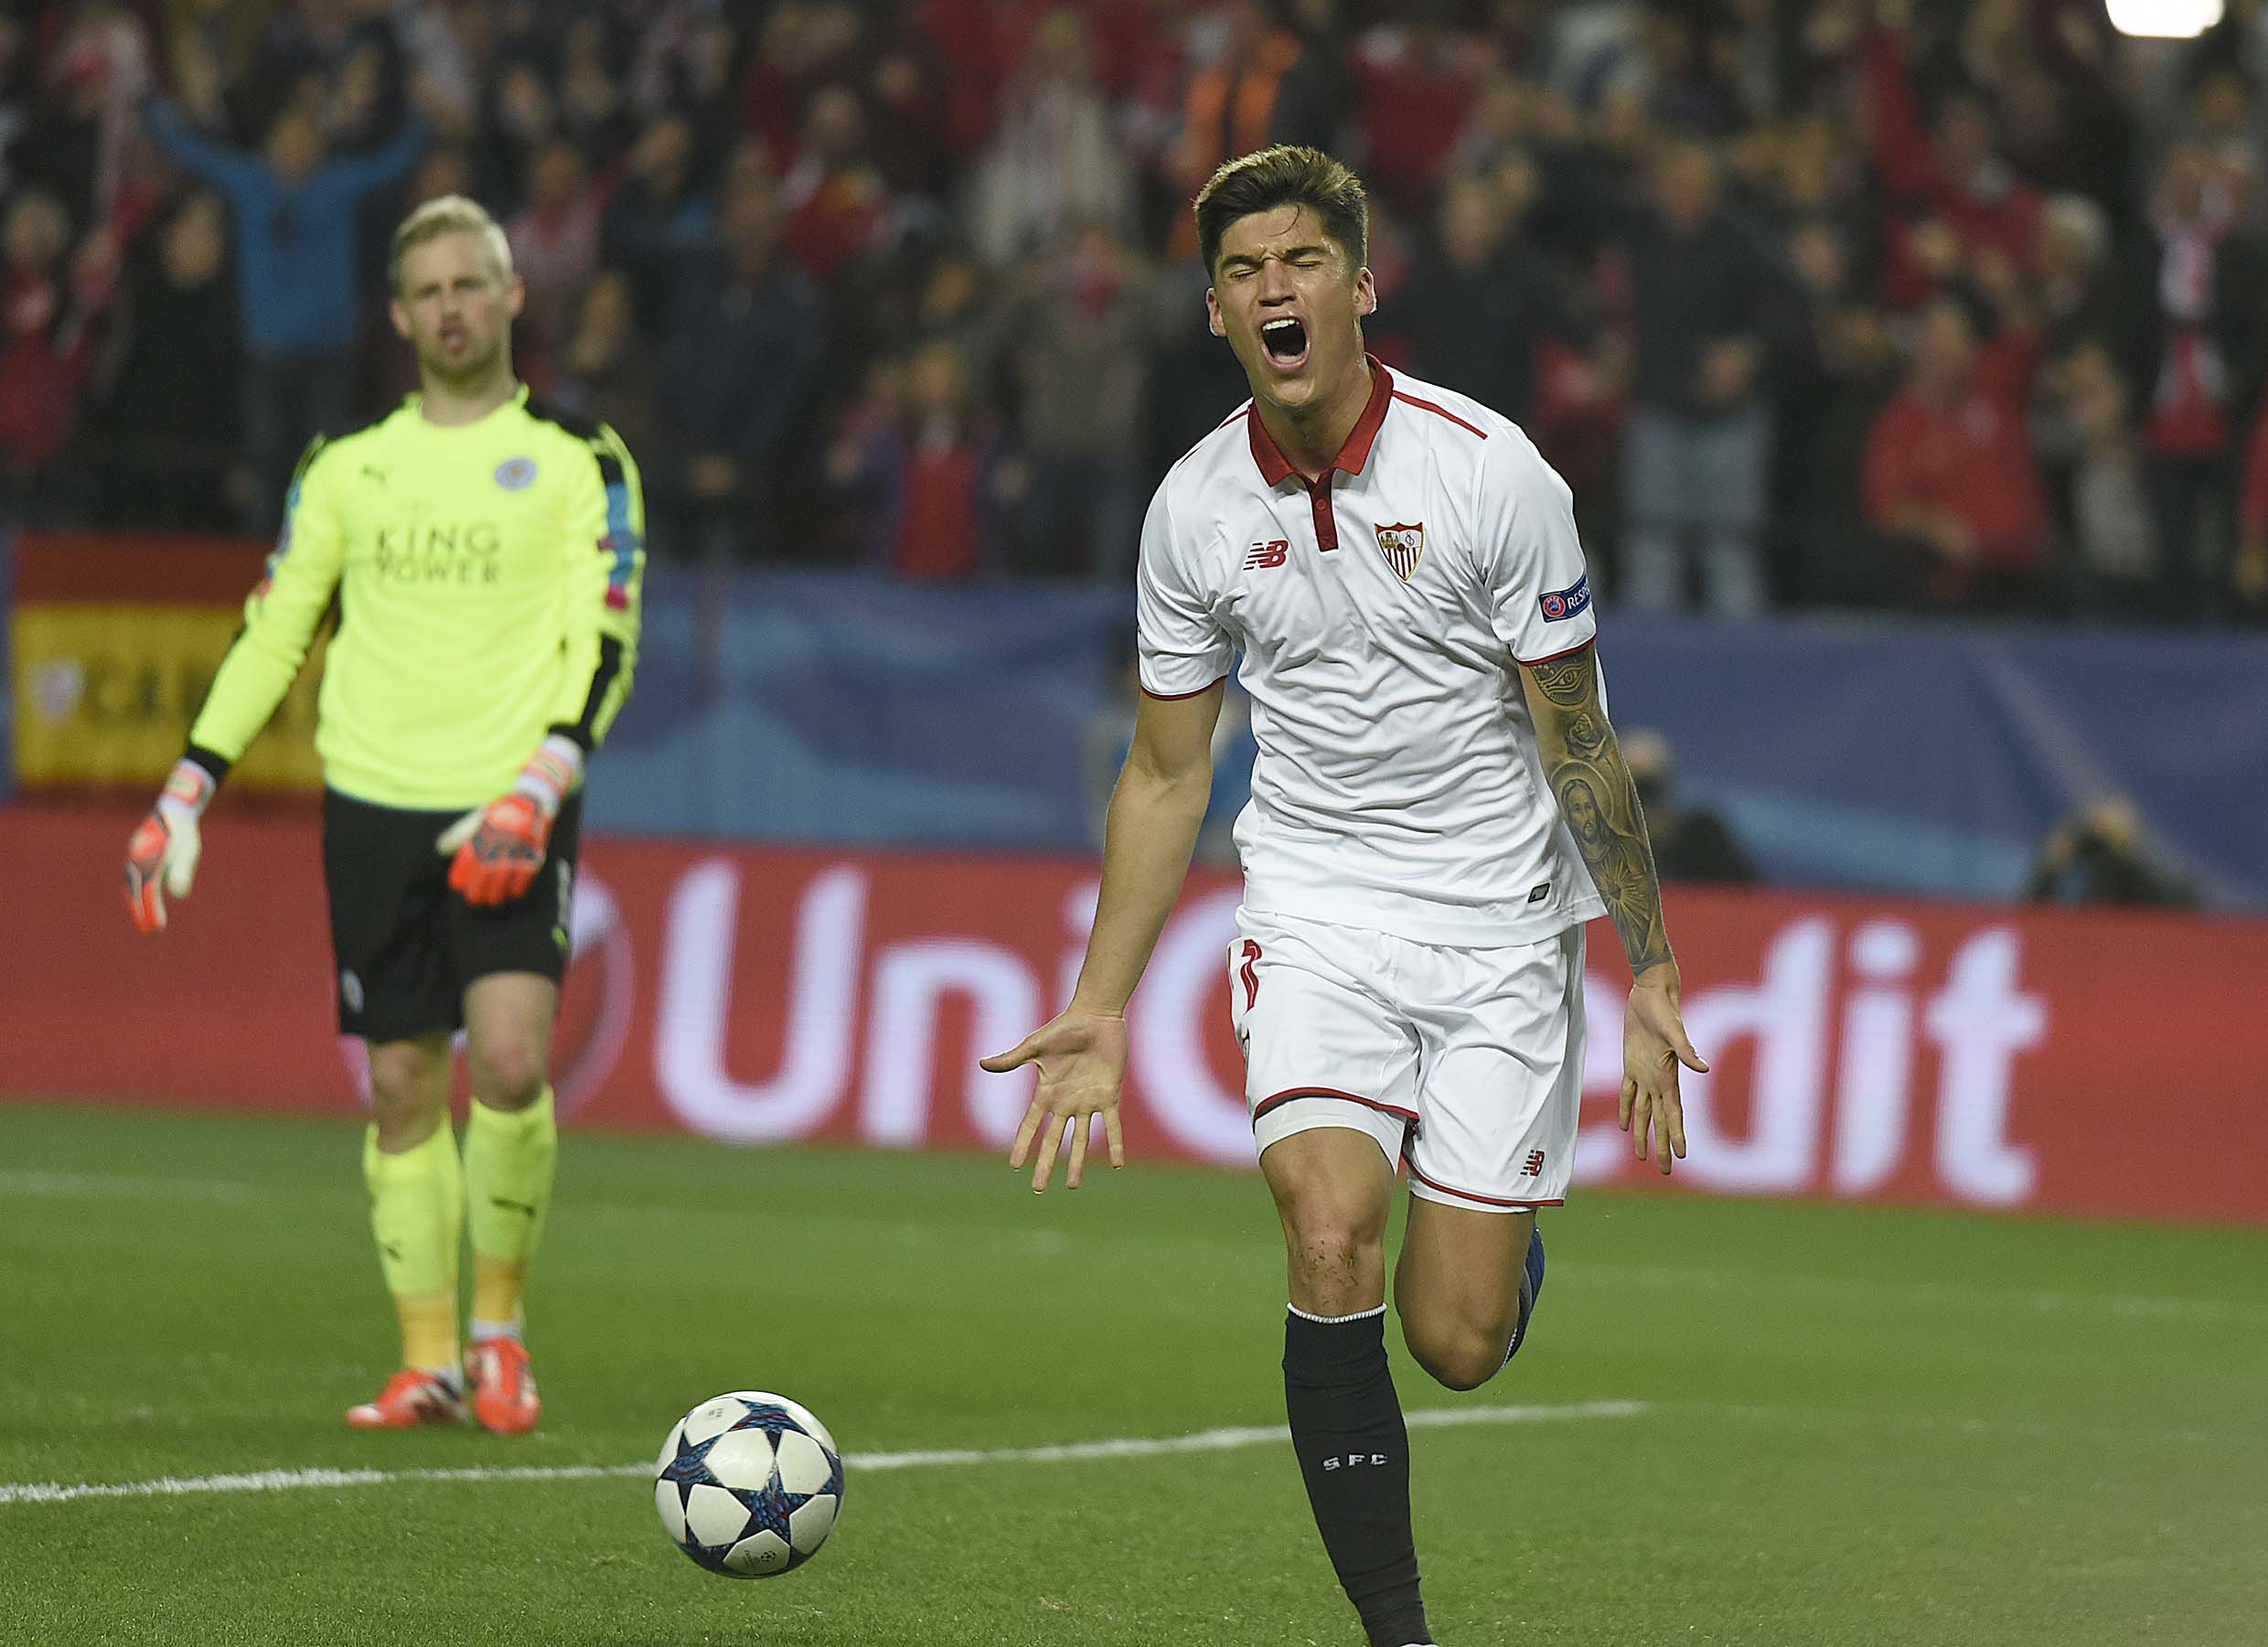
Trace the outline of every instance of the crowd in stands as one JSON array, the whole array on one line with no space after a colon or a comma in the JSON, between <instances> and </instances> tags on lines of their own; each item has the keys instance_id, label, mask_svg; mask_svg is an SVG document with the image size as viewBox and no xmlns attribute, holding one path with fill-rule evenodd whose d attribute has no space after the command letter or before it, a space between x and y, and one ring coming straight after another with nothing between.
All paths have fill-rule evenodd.
<instances>
[{"instance_id":1,"label":"crowd in stands","mask_svg":"<svg viewBox=\"0 0 2268 1647\"><path fill-rule=\"evenodd\" d=\"M1817 604L2192 620L2258 616L2268 604L2268 196L2257 180L2268 100L2268 7L2241 0L2199 40L2146 47L2114 34L2098 0L27 0L0 20L0 497L19 519L271 531L305 434L374 416L414 375L384 320L384 236L408 206L462 190L497 211L529 288L519 362L538 395L615 423L644 463L657 554L874 564L910 578L1128 574L1142 507L1159 474L1245 397L1235 359L1206 330L1187 200L1219 161L1273 140L1329 146L1368 180L1380 305L1368 337L1385 362L1477 396L1524 424L1574 487L1602 585L1625 603L1730 612Z\"/></svg>"}]
</instances>

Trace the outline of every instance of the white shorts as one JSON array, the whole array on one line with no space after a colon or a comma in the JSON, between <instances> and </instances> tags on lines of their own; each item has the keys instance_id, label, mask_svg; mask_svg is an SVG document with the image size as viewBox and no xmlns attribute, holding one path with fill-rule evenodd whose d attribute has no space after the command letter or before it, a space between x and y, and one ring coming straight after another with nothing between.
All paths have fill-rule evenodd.
<instances>
[{"instance_id":1,"label":"white shorts","mask_svg":"<svg viewBox=\"0 0 2268 1647\"><path fill-rule=\"evenodd\" d=\"M1561 1204L1571 1174L1584 1062L1584 928L1579 925L1535 944L1473 948L1423 944L1378 932L1239 910L1230 957L1233 1021L1247 1064L1246 1093L1258 1150L1312 1127L1348 1127L1372 1135L1391 1162L1408 1162L1413 1194L1449 1204L1500 1212Z\"/></svg>"}]
</instances>

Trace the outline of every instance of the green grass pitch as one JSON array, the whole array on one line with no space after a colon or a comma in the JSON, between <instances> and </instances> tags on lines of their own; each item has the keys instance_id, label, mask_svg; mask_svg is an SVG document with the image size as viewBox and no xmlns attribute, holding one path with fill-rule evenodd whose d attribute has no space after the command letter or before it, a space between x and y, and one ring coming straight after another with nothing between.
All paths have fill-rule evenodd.
<instances>
[{"instance_id":1,"label":"green grass pitch","mask_svg":"<svg viewBox=\"0 0 2268 1647\"><path fill-rule=\"evenodd\" d=\"M1216 1643L1359 1647L1281 1441L1182 1454L860 1469L859 1456L937 1449L1001 1449L1280 1424L1280 1259L1272 1214L1256 1178L1140 1167L1038 1202L994 1161L570 1135L532 1303L546 1419L537 1437L349 1434L338 1416L391 1368L393 1329L365 1229L356 1128L340 1124L0 1105L0 1642L793 1644L797 1647ZM1443 1645L1701 1643L2234 1646L2268 1638L2268 1235L1598 1194L1546 1217L1552 1276L1531 1344L1506 1375L1471 1396L1450 1396L1396 1361L1412 1409L1549 1408L1413 1434L1416 1510L1432 1615ZM829 1547L797 1575L752 1584L711 1577L667 1545L640 1476L404 1479L392 1471L635 1463L695 1401L731 1387L775 1388L814 1407L851 1456L844 1514ZM389 1471L366 1485L39 1501L23 1488L314 1468Z\"/></svg>"}]
</instances>

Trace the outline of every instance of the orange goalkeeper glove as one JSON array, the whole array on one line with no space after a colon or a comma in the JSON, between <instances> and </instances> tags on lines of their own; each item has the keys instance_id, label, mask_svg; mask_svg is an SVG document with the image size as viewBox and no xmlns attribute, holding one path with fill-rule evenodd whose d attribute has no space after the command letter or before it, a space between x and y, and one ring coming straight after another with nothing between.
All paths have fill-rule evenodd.
<instances>
[{"instance_id":1,"label":"orange goalkeeper glove","mask_svg":"<svg viewBox=\"0 0 2268 1647\"><path fill-rule=\"evenodd\" d=\"M126 903L137 930L146 935L163 931L166 924L166 893L180 900L189 895L201 850L199 817L216 791L215 778L202 765L185 758L178 760L155 804L131 837L124 872Z\"/></svg>"},{"instance_id":2,"label":"orange goalkeeper glove","mask_svg":"<svg viewBox=\"0 0 2268 1647\"><path fill-rule=\"evenodd\" d=\"M564 799L581 775L583 758L581 747L562 734L547 737L523 769L510 792L484 807L469 810L436 840L437 851L453 858L447 883L472 906L496 907L522 896L530 890L545 859L552 824Z\"/></svg>"}]
</instances>

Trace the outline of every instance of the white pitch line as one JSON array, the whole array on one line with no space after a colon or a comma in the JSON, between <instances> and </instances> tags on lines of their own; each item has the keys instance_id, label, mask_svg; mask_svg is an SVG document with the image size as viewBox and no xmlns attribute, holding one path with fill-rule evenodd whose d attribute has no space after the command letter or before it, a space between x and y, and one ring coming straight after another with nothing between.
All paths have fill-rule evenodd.
<instances>
[{"instance_id":1,"label":"white pitch line","mask_svg":"<svg viewBox=\"0 0 2268 1647\"><path fill-rule=\"evenodd\" d=\"M244 1205L262 1198L257 1185L220 1180L12 1170L0 1171L0 1197L25 1196L198 1201Z\"/></svg>"},{"instance_id":2,"label":"white pitch line","mask_svg":"<svg viewBox=\"0 0 2268 1647\"><path fill-rule=\"evenodd\" d=\"M56 1503L83 1500L329 1489L410 1482L491 1482L569 1481L646 1475L655 1468L650 1460L615 1465L374 1469L307 1468L110 1483L0 1482L0 1505ZM858 1472L927 1467L1059 1462L1217 1451L1286 1442L1289 1431L1279 1426L1214 1429L1179 1437L1119 1438L1025 1449L949 1449L851 1455L845 1462ZM1643 1402L1610 1400L1567 1404L1417 1409L1406 1415L1410 1428L1520 1424L1640 1416L1648 1409Z\"/></svg>"}]
</instances>

